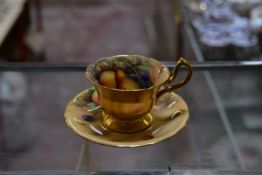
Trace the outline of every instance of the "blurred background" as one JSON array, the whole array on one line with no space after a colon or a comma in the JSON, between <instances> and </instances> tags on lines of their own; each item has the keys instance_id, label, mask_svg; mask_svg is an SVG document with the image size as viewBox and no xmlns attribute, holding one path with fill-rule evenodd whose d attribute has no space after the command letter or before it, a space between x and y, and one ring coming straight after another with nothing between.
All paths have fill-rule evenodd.
<instances>
[{"instance_id":1,"label":"blurred background","mask_svg":"<svg viewBox=\"0 0 262 175\"><path fill-rule=\"evenodd\" d=\"M176 137L151 147L130 150L109 148L81 140L77 137L66 127L63 116L65 106L69 100L79 92L90 86L85 79L83 72L53 71L12 72L0 70L0 171L55 170L123 170L146 169L165 169L169 166L175 168L208 168L261 170L262 149L261 124L262 87L261 70L251 71L213 71L209 76L200 71L196 71L190 85L178 91L188 103L192 113L189 126ZM211 64L216 62L261 61L262 57L262 0L257 0L0 0L0 64L19 63L26 65L30 63L81 63L86 64L106 56L122 54L135 54L153 57L161 61L175 61L177 57L182 56L193 62L198 62ZM252 144L247 144L247 139Z\"/></svg>"},{"instance_id":2,"label":"blurred background","mask_svg":"<svg viewBox=\"0 0 262 175\"><path fill-rule=\"evenodd\" d=\"M140 1L127 0L123 2L116 0L50 0L1 0L1 22L7 25L5 29L1 34L1 40L0 61L18 61L27 62L31 61L58 62L87 62L105 56L121 54L128 54L155 55L162 58L170 58L174 57L174 29L173 14L171 2L167 1L144 0ZM12 21L6 22L12 14Z\"/></svg>"},{"instance_id":3,"label":"blurred background","mask_svg":"<svg viewBox=\"0 0 262 175\"><path fill-rule=\"evenodd\" d=\"M0 61L4 62L8 61L13 62L25 62L36 61L57 63L68 62L88 62L104 56L123 54L139 54L147 56L152 56L161 60L174 60L175 57L183 55L182 51L190 52L189 47L193 44L185 35L185 26L192 28L194 36L198 45L203 53L205 60L217 61L248 60L256 60L261 59L261 28L262 24L261 13L261 0L188 0L184 1L166 0L161 1L155 0L145 0L139 1L131 0L127 0L123 2L118 0L52 0L0 0L0 19L1 23L0 36Z\"/></svg>"}]
</instances>

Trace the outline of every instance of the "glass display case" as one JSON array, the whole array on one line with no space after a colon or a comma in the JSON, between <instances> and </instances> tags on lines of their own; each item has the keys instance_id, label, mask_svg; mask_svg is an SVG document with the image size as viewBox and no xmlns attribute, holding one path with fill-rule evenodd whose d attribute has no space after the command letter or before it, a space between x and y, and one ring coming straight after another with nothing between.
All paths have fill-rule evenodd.
<instances>
[{"instance_id":1,"label":"glass display case","mask_svg":"<svg viewBox=\"0 0 262 175\"><path fill-rule=\"evenodd\" d=\"M0 175L15 175L32 174L48 175L123 174L148 175L152 174L175 175L258 175L262 173L262 81L260 77L262 73L261 49L260 0L241 1L229 0L223 2L218 0L164 1L151 0L149 7L146 1L129 2L127 7L123 2L113 3L109 6L98 6L110 1L92 1L92 5L99 7L99 13L92 15L95 10L91 8L91 13L85 14L84 2L71 7L73 1L66 1L61 9L57 8L61 2L46 1L51 8L44 12L46 19L51 23L46 26L48 47L46 63L33 62L21 63L0 62ZM185 128L172 137L156 144L133 148L119 148L97 144L77 136L66 124L64 114L67 103L79 93L92 86L85 78L86 67L99 55L119 54L127 51L157 58L171 70L176 64L175 57L182 56L190 60L193 70L193 75L188 85L174 92L183 98L188 105L189 113L189 120ZM118 37L113 46L109 44L113 41L119 22L125 25L118 34L127 38ZM174 25L173 13L169 10L173 4L176 10L175 19L178 25ZM182 79L186 69L182 69L177 80ZM65 21L60 22L66 9L68 13ZM68 21L73 27L69 30L64 30ZM87 40L84 36L88 36L89 41L96 41L98 46L91 42L85 45ZM69 35L73 31L80 31L76 37ZM92 22L94 26L85 22L87 18ZM83 39L79 42L72 42L75 38ZM89 33L85 33L83 26L87 27ZM75 15L81 20L76 22ZM178 8L181 4L183 8ZM90 50L86 49L88 45Z\"/></svg>"}]
</instances>

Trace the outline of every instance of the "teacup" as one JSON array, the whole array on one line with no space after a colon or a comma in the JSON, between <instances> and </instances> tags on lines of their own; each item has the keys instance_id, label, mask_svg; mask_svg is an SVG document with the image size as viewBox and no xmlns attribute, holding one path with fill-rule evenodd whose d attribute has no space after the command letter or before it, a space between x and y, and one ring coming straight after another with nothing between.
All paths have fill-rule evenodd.
<instances>
[{"instance_id":1,"label":"teacup","mask_svg":"<svg viewBox=\"0 0 262 175\"><path fill-rule=\"evenodd\" d=\"M119 55L110 57L102 58L91 64L87 68L86 77L93 85L97 91L99 98L100 104L103 110L101 120L104 127L110 130L121 133L135 133L147 129L152 123L154 119L150 112L158 98L165 93L167 93L179 88L186 84L190 80L192 73L192 69L189 63L184 58L179 58L174 68L170 73L167 66L152 58L136 55ZM146 78L149 78L151 83L150 85L140 86L140 88L128 90L116 88L112 82L110 86L101 85L99 78L102 72L107 71L112 69L116 70L121 69L127 69L133 71L134 68L147 74ZM184 79L176 84L172 85L173 80L175 79L181 66L185 66L187 73ZM132 78L138 78L137 76ZM136 73L135 76L139 74Z\"/></svg>"}]
</instances>

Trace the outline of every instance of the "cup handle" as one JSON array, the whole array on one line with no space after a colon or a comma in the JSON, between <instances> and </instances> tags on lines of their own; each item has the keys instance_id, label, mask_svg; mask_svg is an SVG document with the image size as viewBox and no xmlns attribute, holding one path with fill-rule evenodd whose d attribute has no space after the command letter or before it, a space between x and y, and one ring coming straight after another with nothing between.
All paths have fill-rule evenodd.
<instances>
[{"instance_id":1,"label":"cup handle","mask_svg":"<svg viewBox=\"0 0 262 175\"><path fill-rule=\"evenodd\" d=\"M165 88L160 90L157 95L157 99L158 98L162 95L167 92L170 92L175 90L185 85L190 79L192 75L192 68L189 62L183 58L181 57L180 57L176 65L171 72L169 77L165 83L164 84ZM179 82L176 84L172 86L170 84L176 77L181 66L185 65L183 66L185 66L187 73L184 79Z\"/></svg>"}]
</instances>

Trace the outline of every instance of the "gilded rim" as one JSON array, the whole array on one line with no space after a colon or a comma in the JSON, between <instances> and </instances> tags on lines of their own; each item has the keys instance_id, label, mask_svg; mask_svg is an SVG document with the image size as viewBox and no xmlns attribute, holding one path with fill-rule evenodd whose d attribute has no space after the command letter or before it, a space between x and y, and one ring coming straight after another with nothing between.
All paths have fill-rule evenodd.
<instances>
[{"instance_id":1,"label":"gilded rim","mask_svg":"<svg viewBox=\"0 0 262 175\"><path fill-rule=\"evenodd\" d=\"M123 91L127 92L138 91L143 91L151 89L162 86L164 84L168 81L168 77L170 76L170 71L167 78L164 82L163 82L159 84L152 86L148 88L141 89L127 90L111 88L104 86L101 85L95 81L91 78L89 78L93 76L89 74L91 73L87 70L91 68L90 67L95 65L95 64L101 60L105 59L106 58L107 58L107 57L104 57L105 58L100 58L95 62L88 65L86 69L86 76L87 80L91 82L92 84L100 87L104 89L109 89L115 91ZM125 57L139 57L147 59L153 59L155 61L159 62L159 64L161 64L165 69L169 70L167 66L163 64L162 64L157 60L153 58L149 57L147 57L139 55L115 55L117 56L112 56L108 57L108 58L112 58Z\"/></svg>"}]
</instances>

